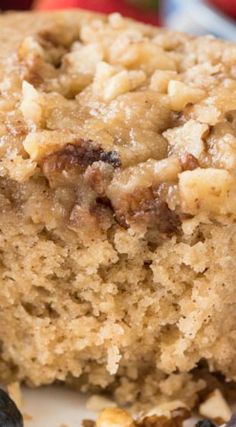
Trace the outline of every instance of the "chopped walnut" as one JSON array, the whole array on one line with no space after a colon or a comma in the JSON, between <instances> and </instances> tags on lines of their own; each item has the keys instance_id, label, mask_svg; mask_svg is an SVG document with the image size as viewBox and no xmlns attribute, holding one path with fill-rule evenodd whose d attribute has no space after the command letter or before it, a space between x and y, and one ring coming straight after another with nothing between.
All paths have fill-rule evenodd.
<instances>
[{"instance_id":1,"label":"chopped walnut","mask_svg":"<svg viewBox=\"0 0 236 427\"><path fill-rule=\"evenodd\" d=\"M186 153L180 157L180 162L182 170L183 171L189 170L193 170L199 167L199 165L198 161L192 154L188 153Z\"/></svg>"},{"instance_id":2,"label":"chopped walnut","mask_svg":"<svg viewBox=\"0 0 236 427\"><path fill-rule=\"evenodd\" d=\"M224 423L229 421L232 415L232 412L228 404L224 398L220 390L217 389L209 395L204 402L200 404L199 409L199 413L205 417L212 419L219 423Z\"/></svg>"},{"instance_id":3,"label":"chopped walnut","mask_svg":"<svg viewBox=\"0 0 236 427\"><path fill-rule=\"evenodd\" d=\"M171 418L173 414L178 414L176 413L182 414L189 413L189 409L186 404L179 400L175 400L171 401L165 402L159 405L150 409L145 415L146 417L155 416L164 416L168 418Z\"/></svg>"},{"instance_id":4,"label":"chopped walnut","mask_svg":"<svg viewBox=\"0 0 236 427\"><path fill-rule=\"evenodd\" d=\"M30 36L27 36L23 41L20 46L18 51L19 59L22 60L29 60L33 55L38 57L43 58L45 57L45 53L44 50L38 41L34 37Z\"/></svg>"},{"instance_id":5,"label":"chopped walnut","mask_svg":"<svg viewBox=\"0 0 236 427\"><path fill-rule=\"evenodd\" d=\"M60 149L60 147L65 147L65 140L67 145L68 144L76 142L77 137L68 131L57 131L40 130L36 131L33 131L28 134L23 142L24 149L29 155L32 160L41 161L43 157L50 154L55 151Z\"/></svg>"},{"instance_id":6,"label":"chopped walnut","mask_svg":"<svg viewBox=\"0 0 236 427\"><path fill-rule=\"evenodd\" d=\"M150 87L151 89L161 93L167 93L168 86L171 79L172 80L177 79L177 72L175 71L161 70L156 70L152 76L150 82Z\"/></svg>"},{"instance_id":7,"label":"chopped walnut","mask_svg":"<svg viewBox=\"0 0 236 427\"><path fill-rule=\"evenodd\" d=\"M120 161L118 153L114 151L105 151L95 143L92 141L85 141L81 139L75 142L75 144L68 144L63 147L63 149L59 150L54 153L47 156L43 159L43 169L46 174L56 171L61 171L75 167L80 167L84 169L96 162L100 161L109 164L115 168L120 167Z\"/></svg>"},{"instance_id":8,"label":"chopped walnut","mask_svg":"<svg viewBox=\"0 0 236 427\"><path fill-rule=\"evenodd\" d=\"M137 219L146 219L147 220L156 218L161 227L162 231L175 228L179 222L178 215L169 210L168 206L165 200L161 200L158 194L155 195L153 191L159 187L161 183L166 182L172 183L177 182L178 175L181 171L180 161L172 157L167 160L156 161L150 160L143 164L141 163L135 167L131 167L120 171L115 172L113 179L107 190L107 194L115 211L117 217L122 222L131 219L133 216ZM169 227L166 225L169 220Z\"/></svg>"},{"instance_id":9,"label":"chopped walnut","mask_svg":"<svg viewBox=\"0 0 236 427\"><path fill-rule=\"evenodd\" d=\"M96 422L96 427L115 427L113 426L120 427L134 427L135 425L133 420L130 414L126 411L119 408L108 408L101 412Z\"/></svg>"},{"instance_id":10,"label":"chopped walnut","mask_svg":"<svg viewBox=\"0 0 236 427\"><path fill-rule=\"evenodd\" d=\"M17 182L22 183L28 180L32 176L33 176L37 167L37 163L29 159L24 159L16 150L6 154L1 160L0 165L0 176L5 176L9 175L11 179Z\"/></svg>"},{"instance_id":11,"label":"chopped walnut","mask_svg":"<svg viewBox=\"0 0 236 427\"><path fill-rule=\"evenodd\" d=\"M223 168L233 172L234 173L236 166L236 139L235 132L231 124L225 122L221 122L216 125L212 130L208 138L207 137L208 152L210 156L210 162L216 167Z\"/></svg>"},{"instance_id":12,"label":"chopped walnut","mask_svg":"<svg viewBox=\"0 0 236 427\"><path fill-rule=\"evenodd\" d=\"M105 101L110 101L120 95L135 89L139 86L145 82L146 76L144 72L140 70L136 71L137 70L131 71L124 70L117 72L115 68L111 66L104 62L98 64L93 85L93 91L95 95L101 98Z\"/></svg>"},{"instance_id":13,"label":"chopped walnut","mask_svg":"<svg viewBox=\"0 0 236 427\"><path fill-rule=\"evenodd\" d=\"M169 82L168 89L168 94L170 98L171 106L171 108L175 111L181 111L185 108L187 104L193 103L197 103L200 101L207 95L205 91L201 89L196 88L189 86L182 82L176 80L172 80Z\"/></svg>"},{"instance_id":14,"label":"chopped walnut","mask_svg":"<svg viewBox=\"0 0 236 427\"><path fill-rule=\"evenodd\" d=\"M139 66L145 72L150 75L157 69L164 70L172 70L176 71L177 66L176 63L172 57L160 47L146 40L138 39L140 35L134 36L139 40L132 40L132 33L131 35L127 32L120 36L113 44L110 50L110 61L115 64L119 64L128 68L129 69L133 69Z\"/></svg>"},{"instance_id":15,"label":"chopped walnut","mask_svg":"<svg viewBox=\"0 0 236 427\"><path fill-rule=\"evenodd\" d=\"M34 87L43 86L45 85L45 80L51 79L55 79L57 76L57 72L56 68L60 65L61 58L65 52L64 47L55 45L51 40L46 40L42 32L41 32L33 36L29 36L25 38L19 48L18 53L19 60L21 64L21 72L23 79L32 84Z\"/></svg>"},{"instance_id":16,"label":"chopped walnut","mask_svg":"<svg viewBox=\"0 0 236 427\"><path fill-rule=\"evenodd\" d=\"M197 168L196 170L182 172L179 176L179 186L181 202L183 212L194 215L201 211L219 215L230 214L236 214L236 200L234 192L235 186L235 178L226 171L221 169L210 168L206 169Z\"/></svg>"},{"instance_id":17,"label":"chopped walnut","mask_svg":"<svg viewBox=\"0 0 236 427\"><path fill-rule=\"evenodd\" d=\"M173 408L169 416L161 415L143 415L136 419L132 419L131 415L126 411L122 409L118 408L111 408L103 410L99 416L96 422L96 427L182 427L184 421L190 417L190 412L186 408L182 407L181 401L180 403L181 407L175 407L175 405L172 405Z\"/></svg>"},{"instance_id":18,"label":"chopped walnut","mask_svg":"<svg viewBox=\"0 0 236 427\"><path fill-rule=\"evenodd\" d=\"M104 53L100 45L95 43L86 45L85 46L78 42L76 42L72 47L72 51L64 56L63 61L63 67L72 74L77 74L81 73L87 75L92 75L95 73L97 64L103 60Z\"/></svg>"},{"instance_id":19,"label":"chopped walnut","mask_svg":"<svg viewBox=\"0 0 236 427\"><path fill-rule=\"evenodd\" d=\"M147 417L146 417L139 423L138 424L139 427L182 427L183 423L186 419L190 418L190 413L188 410L184 409L181 408L176 410L171 413L171 417L159 416L155 416L155 415Z\"/></svg>"},{"instance_id":20,"label":"chopped walnut","mask_svg":"<svg viewBox=\"0 0 236 427\"><path fill-rule=\"evenodd\" d=\"M189 120L182 126L173 128L168 130L163 134L168 141L170 146L169 150L171 155L172 154L180 155L184 153L188 153L194 156L198 160L204 152L204 138L207 134L209 129L208 125L200 123L194 120Z\"/></svg>"},{"instance_id":21,"label":"chopped walnut","mask_svg":"<svg viewBox=\"0 0 236 427\"><path fill-rule=\"evenodd\" d=\"M114 173L114 169L113 165L106 163L102 161L97 161L99 162L95 162L86 169L84 176L85 182L88 183L91 188L95 190L98 195L104 197L106 196L106 190L112 179Z\"/></svg>"},{"instance_id":22,"label":"chopped walnut","mask_svg":"<svg viewBox=\"0 0 236 427\"><path fill-rule=\"evenodd\" d=\"M29 83L25 81L24 81L22 85L22 101L20 107L20 109L29 127L29 128L33 129L38 127L43 124L42 123L43 113L41 102L42 98L39 92Z\"/></svg>"}]
</instances>

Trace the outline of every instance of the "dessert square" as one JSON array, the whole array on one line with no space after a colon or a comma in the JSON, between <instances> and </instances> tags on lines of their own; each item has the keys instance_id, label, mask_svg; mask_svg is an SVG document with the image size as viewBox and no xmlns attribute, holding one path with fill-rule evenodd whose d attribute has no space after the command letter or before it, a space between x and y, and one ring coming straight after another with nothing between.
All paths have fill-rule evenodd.
<instances>
[{"instance_id":1,"label":"dessert square","mask_svg":"<svg viewBox=\"0 0 236 427\"><path fill-rule=\"evenodd\" d=\"M110 391L121 405L139 400L145 404L178 399L190 406L194 405L199 394L208 387L208 373L219 372L229 381L236 380L236 265L236 45L208 37L196 38L136 23L115 14L108 17L79 11L51 13L13 13L0 15L0 328L0 380L5 383L17 381L36 386L59 381L75 385L82 390Z\"/></svg>"}]
</instances>

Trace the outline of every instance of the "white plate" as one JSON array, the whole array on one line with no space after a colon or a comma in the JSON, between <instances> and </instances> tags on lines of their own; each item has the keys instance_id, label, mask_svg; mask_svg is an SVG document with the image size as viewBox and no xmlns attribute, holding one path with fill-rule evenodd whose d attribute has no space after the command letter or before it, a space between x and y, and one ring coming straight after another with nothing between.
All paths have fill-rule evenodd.
<instances>
[{"instance_id":1,"label":"white plate","mask_svg":"<svg viewBox=\"0 0 236 427\"><path fill-rule=\"evenodd\" d=\"M77 392L75 392L58 387L42 387L44 388L33 390L27 389L23 389L23 393L24 405L23 412L33 417L31 420L25 422L25 427L60 427L63 425L67 427L80 427L83 419L96 419L96 414L87 410L86 407L86 403L87 397L83 396Z\"/></svg>"},{"instance_id":2,"label":"white plate","mask_svg":"<svg viewBox=\"0 0 236 427\"><path fill-rule=\"evenodd\" d=\"M22 391L23 395L24 405L23 412L33 418L25 421L25 427L81 427L81 421L85 419L95 420L97 414L86 409L86 403L88 396L81 395L80 393L71 391L60 387L55 387L51 386L33 390L24 388ZM193 427L197 418L185 422L185 427Z\"/></svg>"},{"instance_id":3,"label":"white plate","mask_svg":"<svg viewBox=\"0 0 236 427\"><path fill-rule=\"evenodd\" d=\"M25 427L81 427L82 420L87 419L96 420L97 413L89 411L86 407L86 402L89 396L82 395L78 392L71 391L61 387L49 386L51 387L43 387L39 389L31 389L23 388L22 392L24 404L23 412L33 418L25 421ZM196 416L185 422L183 427L193 427L197 420Z\"/></svg>"}]
</instances>

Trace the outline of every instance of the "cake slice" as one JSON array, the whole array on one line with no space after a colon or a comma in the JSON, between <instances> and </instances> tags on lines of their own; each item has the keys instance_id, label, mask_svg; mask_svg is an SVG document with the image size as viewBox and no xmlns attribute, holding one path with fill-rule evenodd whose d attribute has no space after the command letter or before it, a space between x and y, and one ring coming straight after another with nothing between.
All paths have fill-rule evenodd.
<instances>
[{"instance_id":1,"label":"cake slice","mask_svg":"<svg viewBox=\"0 0 236 427\"><path fill-rule=\"evenodd\" d=\"M195 38L136 23L117 14L107 17L79 11L52 13L5 14L0 16L0 306L0 380L4 383L19 381L34 386L60 381L75 384L83 390L109 390L120 403L129 403L137 399L145 403L178 399L191 406L207 383L199 367L204 365L209 372L220 372L227 381L236 380L236 46L210 37Z\"/></svg>"}]
</instances>

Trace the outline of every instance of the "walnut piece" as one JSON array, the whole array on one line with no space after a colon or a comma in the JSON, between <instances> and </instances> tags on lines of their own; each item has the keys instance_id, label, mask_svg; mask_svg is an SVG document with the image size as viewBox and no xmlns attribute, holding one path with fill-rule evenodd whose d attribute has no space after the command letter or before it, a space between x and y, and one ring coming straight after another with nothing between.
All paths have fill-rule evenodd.
<instances>
[{"instance_id":1,"label":"walnut piece","mask_svg":"<svg viewBox=\"0 0 236 427\"><path fill-rule=\"evenodd\" d=\"M135 425L131 416L128 412L119 408L108 408L101 412L101 413L98 418L96 423L96 427L134 427Z\"/></svg>"},{"instance_id":2,"label":"walnut piece","mask_svg":"<svg viewBox=\"0 0 236 427\"><path fill-rule=\"evenodd\" d=\"M216 421L219 423L224 423L229 421L232 415L232 412L228 404L224 398L220 390L217 389L213 391L199 407L199 413L203 416Z\"/></svg>"},{"instance_id":3,"label":"walnut piece","mask_svg":"<svg viewBox=\"0 0 236 427\"><path fill-rule=\"evenodd\" d=\"M170 80L169 84L168 85L168 94L170 98L171 106L171 108L175 111L181 111L185 108L187 104L193 103L197 103L203 99L206 95L206 93L201 89L192 87L180 81L174 80Z\"/></svg>"}]
</instances>

